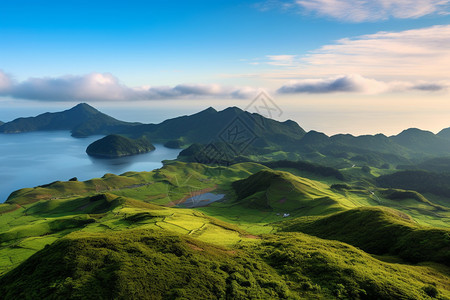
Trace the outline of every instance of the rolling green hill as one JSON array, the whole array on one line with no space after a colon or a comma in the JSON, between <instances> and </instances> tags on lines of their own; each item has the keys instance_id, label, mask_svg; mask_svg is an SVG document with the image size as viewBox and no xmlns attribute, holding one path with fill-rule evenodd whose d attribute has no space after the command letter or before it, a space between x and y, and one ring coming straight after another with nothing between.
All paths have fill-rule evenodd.
<instances>
[{"instance_id":1,"label":"rolling green hill","mask_svg":"<svg viewBox=\"0 0 450 300\"><path fill-rule=\"evenodd\" d=\"M318 181L320 174L313 180L284 171L274 170L260 164L247 162L228 166L211 166L195 163L172 162L153 172L130 172L120 175L107 174L101 178L84 181L57 182L14 192L0 208L0 294L7 298L83 299L104 298L128 299L135 298L174 299L214 298L225 299L433 299L448 299L450 295L448 260L449 256L449 229L417 225L416 221L428 214L442 213L440 224L445 224L449 209L435 204L416 192L390 189L369 189L332 177L333 185ZM181 208L182 202L202 193L224 194L223 201L194 209ZM405 213L417 208L421 213L410 216ZM381 207L379 203L398 208L402 211Z\"/></svg>"},{"instance_id":2,"label":"rolling green hill","mask_svg":"<svg viewBox=\"0 0 450 300\"><path fill-rule=\"evenodd\" d=\"M138 139L131 139L123 136L117 135L109 135L105 137L94 142L87 147L86 152L88 155L93 156L107 158L114 158L133 155L145 153L155 150L155 148L146 137L142 137Z\"/></svg>"},{"instance_id":3,"label":"rolling green hill","mask_svg":"<svg viewBox=\"0 0 450 300\"><path fill-rule=\"evenodd\" d=\"M404 189L417 191L421 193L430 193L448 198L450 197L450 174L441 174L432 172L417 170L413 170L409 171L400 171L393 174L385 175L378 177L376 180L379 186L383 187Z\"/></svg>"},{"instance_id":4,"label":"rolling green hill","mask_svg":"<svg viewBox=\"0 0 450 300\"><path fill-rule=\"evenodd\" d=\"M294 176L287 172L267 170L263 170L245 179L233 183L233 187L237 196L236 202L245 207L268 210L273 210L279 212L291 213L300 209L303 213L311 215L324 214L345 209L341 206L340 202L333 198L331 193L326 190L326 186L322 185L318 182Z\"/></svg>"},{"instance_id":5,"label":"rolling green hill","mask_svg":"<svg viewBox=\"0 0 450 300\"><path fill-rule=\"evenodd\" d=\"M423 161L419 163L407 165L401 165L397 166L397 169L412 170L424 170L439 173L450 173L450 157L435 157L437 158L428 159Z\"/></svg>"},{"instance_id":6,"label":"rolling green hill","mask_svg":"<svg viewBox=\"0 0 450 300\"><path fill-rule=\"evenodd\" d=\"M314 175L326 177L333 177L342 181L346 179L342 172L334 168L323 166L302 161L296 161L280 160L282 161L277 161L263 162L262 164L270 168L275 169L292 169L297 170L301 172L305 172Z\"/></svg>"},{"instance_id":7,"label":"rolling green hill","mask_svg":"<svg viewBox=\"0 0 450 300\"><path fill-rule=\"evenodd\" d=\"M119 131L126 127L137 125L137 123L131 123L120 121L100 112L88 104L82 103L70 109L62 112L52 113L46 113L33 117L15 119L0 126L0 133L17 133L37 131L66 130L70 130L75 137L82 137L97 134L107 134L115 131Z\"/></svg>"},{"instance_id":8,"label":"rolling green hill","mask_svg":"<svg viewBox=\"0 0 450 300\"><path fill-rule=\"evenodd\" d=\"M101 132L120 132L126 136L110 135L90 145L87 154L108 157L130 155L154 149L147 138L178 148L185 147L177 161L166 162L163 168L149 172L130 172L120 175L109 174L86 181L59 181L14 192L0 208L0 294L10 298L85 299L118 298L190 299L199 298L245 299L450 299L449 271L450 263L450 207L445 152L450 144L442 136L414 129L407 130L394 137L337 135L330 137L318 132L306 132L293 121L279 122L233 108L217 111L211 108L196 114L147 125L123 123L104 115L87 105L81 104L69 111L16 121L1 126L23 125L24 131L46 130L67 119L67 127L75 137ZM199 196L209 193L220 195L220 201L192 209L183 208L186 201L202 201ZM233 144L235 130L247 130L247 144ZM394 167L402 165L414 166L439 173L420 170L396 172ZM74 125L75 119L83 122Z\"/></svg>"},{"instance_id":9,"label":"rolling green hill","mask_svg":"<svg viewBox=\"0 0 450 300\"><path fill-rule=\"evenodd\" d=\"M432 261L442 263L450 267L450 230L425 227L418 226L411 217L404 213L383 207L366 207L353 209L328 216L311 219L307 217L295 219L284 222L280 225L283 231L298 231L324 238L342 241L358 247L367 252L380 255L388 254L397 255L403 259L414 263L426 261Z\"/></svg>"},{"instance_id":10,"label":"rolling green hill","mask_svg":"<svg viewBox=\"0 0 450 300\"><path fill-rule=\"evenodd\" d=\"M72 234L35 254L17 268L0 278L0 293L8 298L89 299L127 299L131 298L174 299L247 299L251 298L266 299L324 299L337 298L360 299L428 299L432 296L448 296L449 292L445 277L430 268L406 266L383 263L352 247L338 242L327 241L300 234L268 235L259 240L232 248L209 244L190 237L159 230L128 230L109 234Z\"/></svg>"}]
</instances>

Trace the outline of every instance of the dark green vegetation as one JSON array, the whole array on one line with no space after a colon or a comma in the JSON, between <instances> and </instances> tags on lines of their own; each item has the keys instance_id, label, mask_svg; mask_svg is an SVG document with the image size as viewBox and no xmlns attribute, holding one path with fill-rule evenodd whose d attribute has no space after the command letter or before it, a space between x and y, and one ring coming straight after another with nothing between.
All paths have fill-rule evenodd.
<instances>
[{"instance_id":1,"label":"dark green vegetation","mask_svg":"<svg viewBox=\"0 0 450 300\"><path fill-rule=\"evenodd\" d=\"M308 172L319 176L328 177L334 177L339 180L345 180L344 174L338 170L334 168L328 167L323 166L302 161L290 161L285 160L281 161L275 161L263 163L267 167L275 169L283 168L291 169L295 169L299 171Z\"/></svg>"},{"instance_id":2,"label":"dark green vegetation","mask_svg":"<svg viewBox=\"0 0 450 300\"><path fill-rule=\"evenodd\" d=\"M376 180L379 185L383 187L413 190L423 193L430 193L445 197L450 198L450 174L440 174L432 172L422 171L418 170L416 171L401 171L393 174L380 176Z\"/></svg>"},{"instance_id":3,"label":"dark green vegetation","mask_svg":"<svg viewBox=\"0 0 450 300\"><path fill-rule=\"evenodd\" d=\"M181 149L184 145L183 141L181 140L169 140L171 141L167 141L164 145L165 147L175 149Z\"/></svg>"},{"instance_id":4,"label":"dark green vegetation","mask_svg":"<svg viewBox=\"0 0 450 300\"><path fill-rule=\"evenodd\" d=\"M152 172L129 172L119 176L111 174L84 182L76 181L58 182L13 193L5 204L0 206L0 294L8 298L84 299L107 298L197 299L202 298L237 299L259 298L268 299L433 299L446 299L450 298L449 269L449 208L435 204L417 192L392 189L366 189L351 182L324 175L319 182L320 173L305 172L315 176L315 181L256 163L240 163L228 167L174 162ZM225 201L194 209L185 209L176 207L189 197L202 192L225 193ZM425 226L419 224L434 224L441 228ZM380 202L395 209L379 206ZM432 219L439 212L440 218Z\"/></svg>"},{"instance_id":5,"label":"dark green vegetation","mask_svg":"<svg viewBox=\"0 0 450 300\"><path fill-rule=\"evenodd\" d=\"M300 211L304 214L313 215L338 211L343 208L340 202L332 197L331 194L316 182L302 178L297 177L287 172L267 170L263 170L243 180L233 182L233 187L237 197L237 203L250 208L293 213Z\"/></svg>"},{"instance_id":6,"label":"dark green vegetation","mask_svg":"<svg viewBox=\"0 0 450 300\"><path fill-rule=\"evenodd\" d=\"M228 136L228 129L238 128L241 129L245 128L250 138L255 137L254 145L259 148L276 145L278 143L294 145L295 141L299 140L306 132L296 123L292 121L280 122L266 118L260 115L246 112L236 107L231 107L221 111L216 111L213 107L192 115L179 117L167 120L159 124L154 124L142 125L131 128L124 133L131 134L145 134L151 139L157 141L178 141L184 145L188 145L194 143L207 143L223 139L227 140Z\"/></svg>"},{"instance_id":7,"label":"dark green vegetation","mask_svg":"<svg viewBox=\"0 0 450 300\"><path fill-rule=\"evenodd\" d=\"M395 136L388 137L381 134L374 135L354 136L347 134L339 134L330 137L322 133L314 131L306 132L296 123L292 121L279 122L254 113L250 113L233 106L221 111L209 108L193 115L179 117L167 120L159 124L148 124L130 123L119 121L100 112L86 104L80 104L69 110L58 113L46 113L33 118L22 118L0 125L0 132L12 133L41 130L71 130L73 136L79 137L97 134L119 134L134 138L145 136L155 143L163 143L172 148L187 148L192 145L187 153L183 153L179 158L185 161L209 163L216 160L220 164L228 165L232 163L247 161L267 162L284 160L312 162L340 169L353 166L386 169L400 165L409 165L415 162L448 155L450 148L449 130L445 129L436 135L430 132L417 129L408 129ZM213 149L218 153L210 152L211 144ZM204 153L209 153L206 158Z\"/></svg>"},{"instance_id":8,"label":"dark green vegetation","mask_svg":"<svg viewBox=\"0 0 450 300\"><path fill-rule=\"evenodd\" d=\"M0 298L53 299L329 299L450 299L450 189L449 166L450 140L446 129L437 135L417 129L408 129L394 137L337 135L330 137L318 132L306 132L293 121L279 122L233 108L218 111L211 108L196 114L172 119L158 124L104 123L101 115L70 128L76 137L95 133L114 134L92 144L88 149L89 153L111 157L134 154L152 148L149 140L174 148L184 148L177 161L166 161L163 168L149 172L130 172L120 175L109 174L83 182L74 179L66 182L59 181L14 192L0 208ZM71 110L57 114L48 114L26 122L50 120L47 125L31 126L29 130L50 130L60 116L102 114L87 105L79 105ZM197 201L198 196L208 193L225 195L221 201L192 209L181 208L184 201ZM235 132L247 132L242 139L236 137Z\"/></svg>"},{"instance_id":9,"label":"dark green vegetation","mask_svg":"<svg viewBox=\"0 0 450 300\"><path fill-rule=\"evenodd\" d=\"M107 115L100 112L88 104L82 103L66 111L54 113L45 113L35 117L19 118L13 121L0 125L0 133L18 133L36 131L69 130L72 132L72 136L77 137L83 137L96 134L105 134L112 133L126 127L137 125L137 123L129 123L117 120Z\"/></svg>"},{"instance_id":10,"label":"dark green vegetation","mask_svg":"<svg viewBox=\"0 0 450 300\"><path fill-rule=\"evenodd\" d=\"M324 217L314 219L306 218L300 218L284 222L280 225L283 231L298 231L329 239L342 241L358 247L369 253L381 255L396 255L407 261L415 263L427 261L439 262L450 266L450 230L440 229L423 228L417 225L411 217L398 211L381 207L365 207L350 210Z\"/></svg>"},{"instance_id":11,"label":"dark green vegetation","mask_svg":"<svg viewBox=\"0 0 450 300\"><path fill-rule=\"evenodd\" d=\"M438 137L439 136L446 139L450 139L450 128L447 128L442 130L438 133Z\"/></svg>"},{"instance_id":12,"label":"dark green vegetation","mask_svg":"<svg viewBox=\"0 0 450 300\"><path fill-rule=\"evenodd\" d=\"M450 139L425 131L417 129L408 129L395 136L388 137L383 134L358 136L340 134L329 137L323 133L312 131L306 133L293 121L279 122L267 119L256 114L251 114L236 108L231 108L218 112L211 108L194 115L172 119L157 125L143 125L139 127L132 127L132 131L139 129L154 137L169 136L171 140L182 141L182 147L187 147L186 151L181 152L179 159L184 161L222 164L227 165L238 162L247 161L269 162L276 161L296 161L311 162L340 169L355 166L364 168L371 167L387 170L400 165L406 165L414 161L447 155L450 150ZM241 141L251 141L247 144L227 139L224 133L231 132L237 128L244 133ZM168 128L175 129L167 133ZM236 122L241 125L236 126ZM242 143L246 146L241 147Z\"/></svg>"},{"instance_id":13,"label":"dark green vegetation","mask_svg":"<svg viewBox=\"0 0 450 300\"><path fill-rule=\"evenodd\" d=\"M107 158L114 158L133 155L150 152L154 150L155 148L146 137L142 137L138 139L131 139L123 136L117 135L109 135L94 142L87 147L86 153L92 156Z\"/></svg>"},{"instance_id":14,"label":"dark green vegetation","mask_svg":"<svg viewBox=\"0 0 450 300\"><path fill-rule=\"evenodd\" d=\"M412 170L423 170L440 173L450 173L450 157L436 157L438 158L434 158L426 160L417 164L403 165L401 165L397 166L397 169Z\"/></svg>"},{"instance_id":15,"label":"dark green vegetation","mask_svg":"<svg viewBox=\"0 0 450 300\"><path fill-rule=\"evenodd\" d=\"M23 264L0 279L0 293L7 298L74 299L122 299L139 298L164 299L246 299L253 298L264 299L339 298L362 299L418 299L427 298L427 287L432 286L439 292L445 285L445 279L436 272L430 272L426 281L421 278L420 268L390 265L379 261L352 247L341 243L322 240L301 234L287 234L264 236L258 242L241 244L231 249L199 241L195 238L158 230L130 230L111 234L72 234L35 254Z\"/></svg>"}]
</instances>

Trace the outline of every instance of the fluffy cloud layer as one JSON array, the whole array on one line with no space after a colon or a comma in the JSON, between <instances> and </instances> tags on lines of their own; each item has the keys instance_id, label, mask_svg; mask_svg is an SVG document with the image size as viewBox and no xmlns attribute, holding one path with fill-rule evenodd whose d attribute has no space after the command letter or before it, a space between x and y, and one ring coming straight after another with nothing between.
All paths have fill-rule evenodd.
<instances>
[{"instance_id":1,"label":"fluffy cloud layer","mask_svg":"<svg viewBox=\"0 0 450 300\"><path fill-rule=\"evenodd\" d=\"M397 32L380 32L351 39L347 38L339 40L334 44L326 45L304 57L304 61L311 67L321 67L341 73L361 73L379 76L387 75L402 76L441 77L448 78L450 66L450 25L444 26L435 26L427 28Z\"/></svg>"},{"instance_id":2,"label":"fluffy cloud layer","mask_svg":"<svg viewBox=\"0 0 450 300\"><path fill-rule=\"evenodd\" d=\"M247 77L252 76L273 79L321 78L330 77L339 74L362 74L367 77L378 78L384 78L390 80L425 80L430 81L443 80L449 80L450 56L450 25L440 25L425 28L395 32L382 32L337 40L333 43L325 45L304 55L266 55L263 59L255 60L250 64L261 65L270 65L274 67L270 70L265 69L263 73L246 74Z\"/></svg>"},{"instance_id":3,"label":"fluffy cloud layer","mask_svg":"<svg viewBox=\"0 0 450 300\"><path fill-rule=\"evenodd\" d=\"M353 22L373 21L391 18L417 18L434 13L447 14L450 6L450 0L370 0L366 1L356 0L296 0L296 4L307 11L316 13L322 16L326 16L341 20Z\"/></svg>"},{"instance_id":4,"label":"fluffy cloud layer","mask_svg":"<svg viewBox=\"0 0 450 300\"><path fill-rule=\"evenodd\" d=\"M270 65L277 67L266 73L253 74L258 77L286 79L291 78L331 77L337 74L362 74L369 77L414 80L430 80L449 79L450 59L450 25L442 25L425 28L395 32L383 32L338 40L334 43L325 45L304 55L268 55L263 59L258 60L252 64Z\"/></svg>"},{"instance_id":5,"label":"fluffy cloud layer","mask_svg":"<svg viewBox=\"0 0 450 300\"><path fill-rule=\"evenodd\" d=\"M376 94L390 92L401 92L414 90L429 91L433 92L436 91L448 90L450 87L450 83L442 81L434 83L420 82L415 83L409 82L385 82L363 77L364 76L354 74L323 79L305 79L291 82L281 87L277 92L281 94L295 94L300 93L319 94L343 92L348 93Z\"/></svg>"},{"instance_id":6,"label":"fluffy cloud layer","mask_svg":"<svg viewBox=\"0 0 450 300\"><path fill-rule=\"evenodd\" d=\"M25 81L17 83L13 82L9 76L0 70L0 96L8 96L20 99L50 101L111 101L144 100L179 99L188 98L248 98L252 97L256 94L257 90L249 87L239 88L227 87L216 85L183 84L172 87L139 87L135 88L129 87L123 84L114 76L108 73L93 73L82 76L66 76L55 78L31 78Z\"/></svg>"}]
</instances>

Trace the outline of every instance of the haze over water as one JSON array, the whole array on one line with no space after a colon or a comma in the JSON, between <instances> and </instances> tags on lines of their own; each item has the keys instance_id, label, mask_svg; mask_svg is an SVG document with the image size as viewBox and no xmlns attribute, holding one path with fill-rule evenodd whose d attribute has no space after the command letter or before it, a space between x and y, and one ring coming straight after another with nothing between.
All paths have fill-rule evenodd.
<instances>
[{"instance_id":1,"label":"haze over water","mask_svg":"<svg viewBox=\"0 0 450 300\"><path fill-rule=\"evenodd\" d=\"M84 181L93 178L100 177L107 173L121 174L128 171L150 171L162 167L162 160L176 158L180 150L170 149L155 143L156 150L150 153L116 159L98 159L90 157L85 153L85 147L102 136L94 136L87 138L79 139L71 137L68 131L56 131L54 132L40 132L17 134L0 134L0 203L5 201L11 192L22 188L33 187L59 180L64 181L74 177Z\"/></svg>"}]
</instances>

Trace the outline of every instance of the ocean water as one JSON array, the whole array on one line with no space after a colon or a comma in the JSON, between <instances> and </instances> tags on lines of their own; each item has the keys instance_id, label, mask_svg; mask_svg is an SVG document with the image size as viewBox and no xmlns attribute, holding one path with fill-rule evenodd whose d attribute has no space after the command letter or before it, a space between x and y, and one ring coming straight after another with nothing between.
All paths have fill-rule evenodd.
<instances>
[{"instance_id":1,"label":"ocean water","mask_svg":"<svg viewBox=\"0 0 450 300\"><path fill-rule=\"evenodd\" d=\"M79 139L71 137L69 131L54 131L52 132L39 132L16 134L0 134L0 203L4 202L13 191L23 188L45 184L59 180L64 181L74 177L84 181L93 178L101 177L106 173L122 174L128 171L149 171L162 167L162 160L176 158L180 150L167 148L159 144L155 144L156 150L152 152L135 156L126 157L115 159L104 159L92 158L84 152L88 145L103 136L94 136L87 138Z\"/></svg>"}]
</instances>

